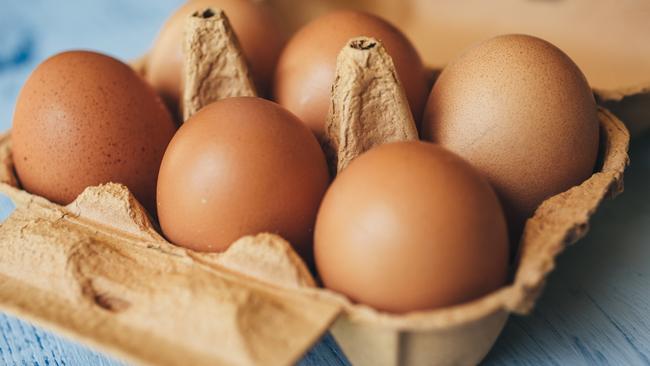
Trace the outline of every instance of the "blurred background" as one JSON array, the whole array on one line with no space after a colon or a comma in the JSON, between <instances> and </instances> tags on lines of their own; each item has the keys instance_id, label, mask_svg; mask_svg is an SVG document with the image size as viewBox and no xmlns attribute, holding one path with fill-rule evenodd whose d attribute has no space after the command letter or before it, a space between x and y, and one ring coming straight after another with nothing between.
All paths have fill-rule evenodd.
<instances>
[{"instance_id":1,"label":"blurred background","mask_svg":"<svg viewBox=\"0 0 650 366\"><path fill-rule=\"evenodd\" d=\"M10 128L14 102L19 90L31 71L44 59L63 50L74 49L87 49L98 50L124 60L134 58L145 52L155 37L159 28L172 11L181 4L182 0L153 0L145 1L111 0L100 1L66 0L62 1L48 0L30 0L24 1L0 0L0 131Z\"/></svg>"},{"instance_id":2,"label":"blurred background","mask_svg":"<svg viewBox=\"0 0 650 366\"><path fill-rule=\"evenodd\" d=\"M631 150L632 165L626 173L626 191L621 197L604 205L593 219L590 234L561 257L542 298L531 316L511 318L485 364L574 364L578 365L611 364L650 365L650 244L650 204L646 191L650 183L650 139L647 135L634 140ZM306 19L331 7L350 6L370 9L387 17L408 33L430 66L441 67L469 44L502 33L529 33L543 37L561 47L580 65L593 87L612 90L650 84L650 1L528 0L481 1L477 0L447 1L420 0L406 1L303 1L275 0L288 29L294 28ZM0 0L0 131L10 128L14 104L21 85L35 66L49 56L66 49L93 49L127 60L138 58L148 49L163 22L182 0L21 0ZM12 364L115 364L112 360L10 317L0 315L0 363ZM303 364L345 364L345 359L329 337L308 355Z\"/></svg>"},{"instance_id":3,"label":"blurred background","mask_svg":"<svg viewBox=\"0 0 650 366\"><path fill-rule=\"evenodd\" d=\"M333 7L342 6L353 7L374 12L381 15L396 24L410 36L428 65L440 68L469 45L496 35L510 33L525 33L544 38L564 50L580 66L592 85L598 88L611 88L638 84L640 75L645 75L644 81L650 81L650 46L647 41L650 34L650 2L642 0L501 0L493 1L471 0L450 1L438 0L410 0L406 1L374 0L333 1L319 0L297 2L289 0L269 0L284 14L290 14L289 18L284 17L292 29L314 15Z\"/></svg>"}]
</instances>

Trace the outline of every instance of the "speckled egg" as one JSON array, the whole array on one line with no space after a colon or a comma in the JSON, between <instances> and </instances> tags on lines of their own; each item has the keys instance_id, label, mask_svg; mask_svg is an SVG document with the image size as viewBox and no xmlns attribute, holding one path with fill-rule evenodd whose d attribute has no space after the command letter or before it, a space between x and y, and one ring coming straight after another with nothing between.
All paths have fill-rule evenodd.
<instances>
[{"instance_id":1,"label":"speckled egg","mask_svg":"<svg viewBox=\"0 0 650 366\"><path fill-rule=\"evenodd\" d=\"M11 133L14 161L17 174L24 189L60 204L70 203L88 186L109 182L124 183L151 213L155 206L156 179L165 149L175 132L176 127L164 105L153 89L127 65L109 56L87 51L70 51L53 56L39 65L26 82L17 100Z\"/></svg>"},{"instance_id":2,"label":"speckled egg","mask_svg":"<svg viewBox=\"0 0 650 366\"><path fill-rule=\"evenodd\" d=\"M446 67L436 82L429 98L423 123L423 137L455 152L469 161L488 178L501 198L509 220L514 241L518 239L525 221L544 200L582 182L592 174L597 156L599 141L599 128L596 104L587 80L573 61L557 47L541 39L524 35L506 35L493 38L471 48Z\"/></svg>"}]
</instances>

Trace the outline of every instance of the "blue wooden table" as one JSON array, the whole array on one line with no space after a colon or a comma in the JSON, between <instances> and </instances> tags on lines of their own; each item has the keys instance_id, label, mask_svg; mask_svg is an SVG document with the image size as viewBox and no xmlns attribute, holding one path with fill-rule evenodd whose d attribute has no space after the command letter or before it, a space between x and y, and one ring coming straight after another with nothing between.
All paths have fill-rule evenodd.
<instances>
[{"instance_id":1,"label":"blue wooden table","mask_svg":"<svg viewBox=\"0 0 650 366\"><path fill-rule=\"evenodd\" d=\"M606 203L592 221L592 229L587 237L560 257L557 269L552 275L542 298L530 317L512 317L484 364L541 365L607 365L611 364L650 365L650 198L647 191L650 186L650 136L634 141L631 152L632 164L626 176L626 192L616 200ZM181 1L177 0L66 0L32 0L26 1L0 0L0 130L10 128L13 106L20 87L31 70L47 56L66 49L79 48L99 50L124 59L136 58L149 46L162 22ZM7 365L119 365L117 361L9 316L0 314L0 363ZM300 365L347 365L347 361L331 337L327 336L304 357ZM0 197L0 219L9 214L13 206L5 197Z\"/></svg>"}]
</instances>

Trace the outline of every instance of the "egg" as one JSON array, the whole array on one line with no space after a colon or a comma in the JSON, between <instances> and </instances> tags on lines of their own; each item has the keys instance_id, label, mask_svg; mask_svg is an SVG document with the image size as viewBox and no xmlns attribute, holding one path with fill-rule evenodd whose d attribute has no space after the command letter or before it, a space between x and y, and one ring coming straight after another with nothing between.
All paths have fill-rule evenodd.
<instances>
[{"instance_id":1,"label":"egg","mask_svg":"<svg viewBox=\"0 0 650 366\"><path fill-rule=\"evenodd\" d=\"M362 303L383 311L399 313L443 307L470 301L501 287L506 282L508 263L508 244L506 222L498 198L489 184L470 164L442 147L429 143L416 141L385 144L375 148L355 159L334 181L325 195L317 217L314 248L317 268L325 286L347 296L353 301Z\"/></svg>"},{"instance_id":2,"label":"egg","mask_svg":"<svg viewBox=\"0 0 650 366\"><path fill-rule=\"evenodd\" d=\"M288 42L279 59L274 81L274 97L277 102L294 113L311 128L320 139L324 136L325 123L330 102L330 92L335 76L337 56L350 38L361 36L369 36L380 40L392 58L399 78L403 87L416 122L419 121L428 94L427 79L420 56L409 40L395 27L381 18L370 14L356 11L338 11L319 17L299 30Z\"/></svg>"},{"instance_id":3,"label":"egg","mask_svg":"<svg viewBox=\"0 0 650 366\"><path fill-rule=\"evenodd\" d=\"M328 171L324 155L312 133L292 114L273 102L256 97L239 97L224 99L206 106L184 123L169 145L163 160L158 181L158 212L163 234L175 244L200 251L223 251L233 242L243 236L266 232L278 234L288 240L305 259L309 260L311 255L313 228L319 204L329 183Z\"/></svg>"},{"instance_id":4,"label":"egg","mask_svg":"<svg viewBox=\"0 0 650 366\"><path fill-rule=\"evenodd\" d=\"M175 131L176 127L164 105L153 89L127 65L109 56L87 51L70 51L53 56L38 66L27 80L18 97L14 115L11 135L15 168L22 187L28 191L60 204L71 203L86 187L109 182L121 183L127 186L141 203L152 212L155 207L156 178L164 152Z\"/></svg>"},{"instance_id":5,"label":"egg","mask_svg":"<svg viewBox=\"0 0 650 366\"><path fill-rule=\"evenodd\" d=\"M160 94L173 111L177 111L180 98L182 94L182 80L183 54L182 49L184 28L187 20L192 13L210 7L224 10L231 24L249 64L257 88L260 95L266 95L269 89L277 59L286 40L286 35L282 26L275 17L268 5L263 2L248 0L190 0L176 11L164 24L148 55L145 66L147 79Z\"/></svg>"},{"instance_id":6,"label":"egg","mask_svg":"<svg viewBox=\"0 0 650 366\"><path fill-rule=\"evenodd\" d=\"M599 128L596 106L592 92L585 77L576 65L565 53L546 41L528 35L506 35L490 39L471 48L446 67L436 82L429 97L423 123L423 137L443 146L465 158L487 177L501 198L510 224L513 240L518 240L526 220L544 200L582 182L592 174L597 156L599 141Z\"/></svg>"}]
</instances>

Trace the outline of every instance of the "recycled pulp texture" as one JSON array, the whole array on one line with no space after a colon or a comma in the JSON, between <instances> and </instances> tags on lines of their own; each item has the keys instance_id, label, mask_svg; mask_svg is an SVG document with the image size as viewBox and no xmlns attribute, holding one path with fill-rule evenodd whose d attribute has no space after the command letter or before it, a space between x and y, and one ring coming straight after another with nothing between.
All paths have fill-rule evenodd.
<instances>
[{"instance_id":1,"label":"recycled pulp texture","mask_svg":"<svg viewBox=\"0 0 650 366\"><path fill-rule=\"evenodd\" d=\"M428 92L423 65L418 52L398 29L384 20L367 13L348 11L339 11L322 16L306 25L294 34L287 44L278 61L274 82L274 97L277 102L295 114L309 126L319 139L324 132L330 97L331 86L334 81L337 55L350 38L361 36L373 37L382 41L385 48L391 55L416 121L420 120Z\"/></svg>"},{"instance_id":2,"label":"recycled pulp texture","mask_svg":"<svg viewBox=\"0 0 650 366\"><path fill-rule=\"evenodd\" d=\"M323 144L327 153L332 172L341 171L357 156L375 146L389 142L417 140L418 136L413 117L398 77L391 57L386 51L380 41L367 37L359 37L351 40L344 46L337 59L336 75L332 90L332 95Z\"/></svg>"},{"instance_id":3,"label":"recycled pulp texture","mask_svg":"<svg viewBox=\"0 0 650 366\"><path fill-rule=\"evenodd\" d=\"M196 13L188 19L186 26L184 51L186 59L184 66L184 75L185 85L183 93L183 107L184 121L204 106L219 99L236 96L256 96L255 87L243 54L236 36L230 27L228 19L222 10L211 11L207 9Z\"/></svg>"},{"instance_id":4,"label":"recycled pulp texture","mask_svg":"<svg viewBox=\"0 0 650 366\"><path fill-rule=\"evenodd\" d=\"M196 11L209 7L215 10L222 9L228 14L229 20L236 31L243 50L251 62L251 72L254 76L257 88L261 95L266 95L275 69L276 61L286 38L283 17L276 18L266 2L256 1L224 0L194 0L188 1L171 15L169 19L163 24L159 34L152 47L146 66L149 70L146 78L162 96L171 109L176 110L182 94L182 68L184 60L182 48L187 18Z\"/></svg>"}]
</instances>

